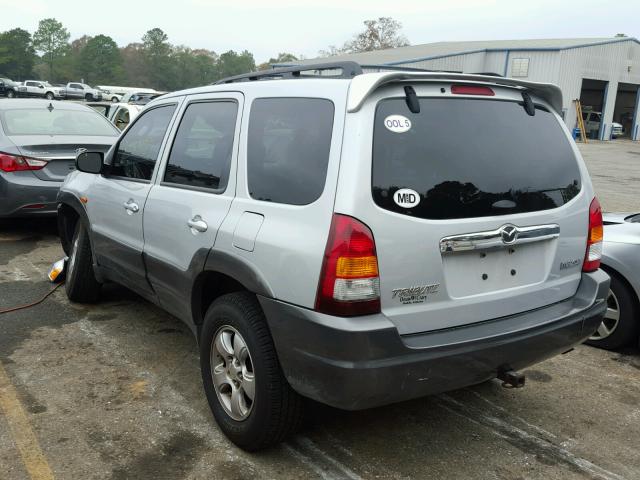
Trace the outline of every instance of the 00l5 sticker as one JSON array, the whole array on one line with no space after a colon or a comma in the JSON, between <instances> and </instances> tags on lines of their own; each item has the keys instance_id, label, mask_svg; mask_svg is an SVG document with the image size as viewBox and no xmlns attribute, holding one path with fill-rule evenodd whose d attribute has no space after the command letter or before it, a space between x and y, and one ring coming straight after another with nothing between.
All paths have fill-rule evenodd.
<instances>
[{"instance_id":1,"label":"00l5 sticker","mask_svg":"<svg viewBox=\"0 0 640 480\"><path fill-rule=\"evenodd\" d=\"M387 116L384 120L384 124L387 129L392 132L397 133L403 133L409 131L411 128L411 121L403 115L394 114Z\"/></svg>"}]
</instances>

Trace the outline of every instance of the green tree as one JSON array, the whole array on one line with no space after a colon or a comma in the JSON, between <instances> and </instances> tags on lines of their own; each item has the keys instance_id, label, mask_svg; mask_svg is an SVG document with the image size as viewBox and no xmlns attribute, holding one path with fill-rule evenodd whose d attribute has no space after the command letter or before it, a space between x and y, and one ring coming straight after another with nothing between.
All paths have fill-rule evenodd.
<instances>
[{"instance_id":1,"label":"green tree","mask_svg":"<svg viewBox=\"0 0 640 480\"><path fill-rule=\"evenodd\" d=\"M140 43L130 43L125 47L120 49L120 53L122 58L123 64L125 83L130 86L139 87L149 86L150 82L147 66L145 60L143 45Z\"/></svg>"},{"instance_id":2,"label":"green tree","mask_svg":"<svg viewBox=\"0 0 640 480\"><path fill-rule=\"evenodd\" d=\"M165 89L169 88L170 80L167 74L169 69L170 61L170 55L172 51L172 47L165 32L159 28L153 28L145 33L142 38L142 47L149 78L154 88Z\"/></svg>"},{"instance_id":3,"label":"green tree","mask_svg":"<svg viewBox=\"0 0 640 480\"><path fill-rule=\"evenodd\" d=\"M245 50L239 54L232 50L231 50L220 55L217 64L217 79L249 72L254 71L256 68L254 57L251 53Z\"/></svg>"},{"instance_id":4,"label":"green tree","mask_svg":"<svg viewBox=\"0 0 640 480\"><path fill-rule=\"evenodd\" d=\"M122 64L122 58L116 42L111 37L103 35L97 35L86 42L79 55L79 66L78 70L86 83L95 84L109 84L116 83L121 80L123 75Z\"/></svg>"},{"instance_id":5,"label":"green tree","mask_svg":"<svg viewBox=\"0 0 640 480\"><path fill-rule=\"evenodd\" d=\"M66 28L59 22L53 18L40 20L37 31L33 34L33 45L35 49L43 54L43 58L48 67L49 75L52 80L54 76L54 66L57 60L64 56L69 47L68 43L70 35Z\"/></svg>"},{"instance_id":6,"label":"green tree","mask_svg":"<svg viewBox=\"0 0 640 480\"><path fill-rule=\"evenodd\" d=\"M33 69L36 57L29 32L20 28L16 28L0 34L0 69L4 75L17 80L23 80L31 76Z\"/></svg>"},{"instance_id":7,"label":"green tree","mask_svg":"<svg viewBox=\"0 0 640 480\"><path fill-rule=\"evenodd\" d=\"M184 46L179 46L174 48L170 57L171 67L171 74L168 80L168 88L172 90L181 89L207 84L213 81L215 73L215 65L217 57L215 52L204 50L193 50Z\"/></svg>"},{"instance_id":8,"label":"green tree","mask_svg":"<svg viewBox=\"0 0 640 480\"><path fill-rule=\"evenodd\" d=\"M258 66L258 70L265 70L271 68L272 65L277 64L284 64L292 62L295 62L299 60L299 58L293 54L284 52L278 54L278 56L274 58L273 57Z\"/></svg>"}]
</instances>

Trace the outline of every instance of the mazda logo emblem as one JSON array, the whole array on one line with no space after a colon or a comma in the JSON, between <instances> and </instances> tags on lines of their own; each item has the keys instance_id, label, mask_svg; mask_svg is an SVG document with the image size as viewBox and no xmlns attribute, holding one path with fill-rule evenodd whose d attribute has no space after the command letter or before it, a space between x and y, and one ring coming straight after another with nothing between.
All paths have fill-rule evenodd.
<instances>
[{"instance_id":1,"label":"mazda logo emblem","mask_svg":"<svg viewBox=\"0 0 640 480\"><path fill-rule=\"evenodd\" d=\"M504 244L510 244L514 243L517 239L518 235L518 228L513 225L504 225L500 230L500 235L502 240Z\"/></svg>"}]
</instances>

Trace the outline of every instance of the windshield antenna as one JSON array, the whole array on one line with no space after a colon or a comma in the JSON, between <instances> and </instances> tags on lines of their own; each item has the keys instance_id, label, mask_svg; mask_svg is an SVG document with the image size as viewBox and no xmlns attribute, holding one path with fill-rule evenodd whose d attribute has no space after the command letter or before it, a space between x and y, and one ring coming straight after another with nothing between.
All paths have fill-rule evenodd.
<instances>
[{"instance_id":1,"label":"windshield antenna","mask_svg":"<svg viewBox=\"0 0 640 480\"><path fill-rule=\"evenodd\" d=\"M405 86L404 89L406 96L406 102L409 109L412 113L420 113L420 106L418 98L414 89L412 86Z\"/></svg>"}]
</instances>

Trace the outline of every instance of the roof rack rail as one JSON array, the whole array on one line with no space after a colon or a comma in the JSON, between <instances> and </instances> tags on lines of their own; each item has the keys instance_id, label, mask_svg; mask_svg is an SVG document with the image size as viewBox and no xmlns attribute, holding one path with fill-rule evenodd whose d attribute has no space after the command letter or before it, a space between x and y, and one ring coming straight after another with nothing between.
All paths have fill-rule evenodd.
<instances>
[{"instance_id":1,"label":"roof rack rail","mask_svg":"<svg viewBox=\"0 0 640 480\"><path fill-rule=\"evenodd\" d=\"M323 78L338 78L349 79L354 77L363 73L362 67L358 63L349 61L339 62L305 65L253 72L224 78L214 83L214 85L231 83L274 79L318 77L319 72L334 70L340 70L340 74L328 74ZM317 72L312 75L304 75L303 72Z\"/></svg>"}]
</instances>

